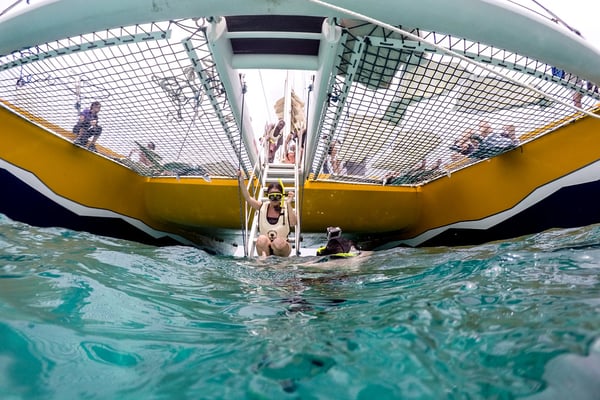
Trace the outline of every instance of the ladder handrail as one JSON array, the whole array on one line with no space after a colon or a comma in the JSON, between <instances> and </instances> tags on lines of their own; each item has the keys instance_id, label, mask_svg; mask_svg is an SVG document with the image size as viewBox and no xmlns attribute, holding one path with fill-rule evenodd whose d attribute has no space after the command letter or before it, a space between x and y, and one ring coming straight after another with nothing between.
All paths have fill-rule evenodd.
<instances>
[{"instance_id":1,"label":"ladder handrail","mask_svg":"<svg viewBox=\"0 0 600 400\"><path fill-rule=\"evenodd\" d=\"M248 251L247 255L251 256L254 254L255 248L255 238L257 237L259 213L258 210L255 210L250 207L253 211L252 225L247 237ZM268 166L267 164L264 170L258 170L259 174L259 178L260 183L255 187L251 196L262 202L263 198L263 192L262 188L264 187L265 177L267 176ZM254 177L251 177L252 183L254 183Z\"/></svg>"},{"instance_id":2,"label":"ladder handrail","mask_svg":"<svg viewBox=\"0 0 600 400\"><path fill-rule=\"evenodd\" d=\"M296 143L295 151L294 174L294 186L295 202L296 224L294 229L295 235L295 243L296 255L299 256L300 254L301 232L301 206L302 202L300 197L301 195L299 189L299 171L301 163L300 163L298 158L300 143ZM298 142L301 140L299 138Z\"/></svg>"},{"instance_id":3,"label":"ladder handrail","mask_svg":"<svg viewBox=\"0 0 600 400\"><path fill-rule=\"evenodd\" d=\"M248 202L245 202L245 231L247 236L245 243L244 255L251 255L254 251L254 241L251 239L256 236L257 222L257 218L258 212L251 207ZM259 182L262 178L260 166L262 162L259 156L259 159L250 174L246 188L252 197L256 197L258 192L259 198L261 195L261 185L255 185L255 177L258 176ZM250 230L248 228L248 224L252 216L252 226Z\"/></svg>"}]
</instances>

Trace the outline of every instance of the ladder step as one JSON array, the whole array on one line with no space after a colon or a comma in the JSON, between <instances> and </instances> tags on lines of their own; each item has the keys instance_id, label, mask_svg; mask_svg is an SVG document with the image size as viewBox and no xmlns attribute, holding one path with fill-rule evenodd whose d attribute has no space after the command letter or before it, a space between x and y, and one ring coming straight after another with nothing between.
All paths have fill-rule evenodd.
<instances>
[{"instance_id":1,"label":"ladder step","mask_svg":"<svg viewBox=\"0 0 600 400\"><path fill-rule=\"evenodd\" d=\"M268 164L269 168L275 168L288 169L292 169L292 171L295 167L295 164L289 163L274 163L276 162Z\"/></svg>"},{"instance_id":2,"label":"ladder step","mask_svg":"<svg viewBox=\"0 0 600 400\"><path fill-rule=\"evenodd\" d=\"M270 183L277 183L281 180L286 187L288 183L292 185L293 186L295 181L294 177L288 178L290 177L276 176L269 175L267 179L267 185L268 187Z\"/></svg>"},{"instance_id":3,"label":"ladder step","mask_svg":"<svg viewBox=\"0 0 600 400\"><path fill-rule=\"evenodd\" d=\"M277 170L270 170L268 174L268 176L271 180L272 179L275 177L293 177L295 176L295 172L294 171L290 171L282 170L281 171Z\"/></svg>"}]
</instances>

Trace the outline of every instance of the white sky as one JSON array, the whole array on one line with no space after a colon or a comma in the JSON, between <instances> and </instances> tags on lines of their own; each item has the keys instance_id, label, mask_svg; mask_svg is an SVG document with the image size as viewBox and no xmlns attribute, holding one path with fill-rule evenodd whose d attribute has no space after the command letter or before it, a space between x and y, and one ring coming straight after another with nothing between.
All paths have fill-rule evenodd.
<instances>
[{"instance_id":1,"label":"white sky","mask_svg":"<svg viewBox=\"0 0 600 400\"><path fill-rule=\"evenodd\" d=\"M596 0L536 0L541 4L573 28L579 30L583 37L600 49L600 3ZM512 0L530 8L536 11L540 9L532 0Z\"/></svg>"}]
</instances>

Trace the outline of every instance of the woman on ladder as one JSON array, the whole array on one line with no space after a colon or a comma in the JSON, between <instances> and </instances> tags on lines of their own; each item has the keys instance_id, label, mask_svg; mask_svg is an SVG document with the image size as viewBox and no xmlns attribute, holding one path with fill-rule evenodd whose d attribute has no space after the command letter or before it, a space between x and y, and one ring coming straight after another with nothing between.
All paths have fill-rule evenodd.
<instances>
[{"instance_id":1,"label":"woman on ladder","mask_svg":"<svg viewBox=\"0 0 600 400\"><path fill-rule=\"evenodd\" d=\"M297 217L291 203L294 195L293 191L288 191L287 196L285 196L283 187L278 183L270 183L267 189L267 195L268 201L263 203L260 201L251 197L246 187L242 178L242 173L238 171L238 181L241 192L247 203L259 213L258 218L259 235L256 241L256 248L258 256L265 257L271 255L286 257L290 255L292 249L290 243L287 241L291 226L295 226L297 222Z\"/></svg>"}]
</instances>

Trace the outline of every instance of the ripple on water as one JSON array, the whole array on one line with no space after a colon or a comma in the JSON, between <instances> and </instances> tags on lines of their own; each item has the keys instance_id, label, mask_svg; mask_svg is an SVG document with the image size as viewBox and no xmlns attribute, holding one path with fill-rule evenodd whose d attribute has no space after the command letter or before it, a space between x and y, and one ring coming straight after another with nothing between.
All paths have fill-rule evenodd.
<instances>
[{"instance_id":1,"label":"ripple on water","mask_svg":"<svg viewBox=\"0 0 600 400\"><path fill-rule=\"evenodd\" d=\"M39 229L0 218L0 394L9 398L287 398L529 398L533 399L568 398L592 399L600 390L599 334L600 330L600 229L596 226L570 230L555 230L513 240L469 247L389 250L356 259L319 262L319 258L251 260L212 256L184 245L160 248L56 228Z\"/></svg>"}]
</instances>

